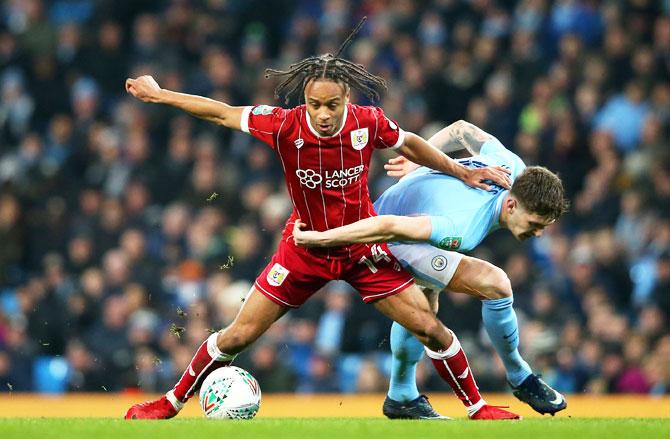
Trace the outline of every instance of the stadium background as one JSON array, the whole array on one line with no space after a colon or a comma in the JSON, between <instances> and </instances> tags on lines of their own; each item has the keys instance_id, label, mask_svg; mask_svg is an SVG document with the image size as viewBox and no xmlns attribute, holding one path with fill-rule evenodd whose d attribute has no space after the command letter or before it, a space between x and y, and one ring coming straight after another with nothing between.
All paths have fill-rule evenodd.
<instances>
[{"instance_id":1,"label":"stadium background","mask_svg":"<svg viewBox=\"0 0 670 439\"><path fill-rule=\"evenodd\" d=\"M379 105L404 128L427 136L461 117L492 133L530 164L542 164L561 174L572 203L571 213L539 239L520 245L506 232L496 233L473 254L505 268L514 288L524 355L552 386L565 393L670 393L670 153L670 2L647 0L611 1L414 1L108 0L4 0L0 6L0 392L161 392L170 388L208 332L230 322L257 274L267 262L290 208L278 163L269 149L248 136L212 126L175 111L134 101L123 92L124 78L152 73L165 88L205 95L234 104L273 103L273 83L263 78L264 67L283 67L313 53L333 52L362 14L370 19L346 55L389 80L389 90ZM384 392L389 364L388 321L358 300L345 285L333 283L280 321L237 362L258 377L264 392ZM481 329L480 304L464 295L444 296L439 317L459 334L483 391L506 391L504 371ZM370 182L373 198L393 183L380 167L388 156L377 154ZM447 390L428 364L419 368L419 389L429 392Z\"/></svg>"}]
</instances>

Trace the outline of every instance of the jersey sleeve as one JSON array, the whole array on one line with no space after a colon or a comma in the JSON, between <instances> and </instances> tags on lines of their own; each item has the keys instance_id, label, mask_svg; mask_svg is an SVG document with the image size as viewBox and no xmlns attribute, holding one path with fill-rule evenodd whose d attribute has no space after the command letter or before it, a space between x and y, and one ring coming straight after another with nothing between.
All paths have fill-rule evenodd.
<instances>
[{"instance_id":1,"label":"jersey sleeve","mask_svg":"<svg viewBox=\"0 0 670 439\"><path fill-rule=\"evenodd\" d=\"M460 248L462 244L462 236L459 236L453 221L449 218L444 216L430 216L432 230L429 239L430 244L436 247L447 250L456 250Z\"/></svg>"},{"instance_id":2,"label":"jersey sleeve","mask_svg":"<svg viewBox=\"0 0 670 439\"><path fill-rule=\"evenodd\" d=\"M278 125L286 118L286 110L280 107L263 105L245 107L241 116L240 126L242 131L247 133L267 144L274 149L276 146L276 134Z\"/></svg>"},{"instance_id":3,"label":"jersey sleeve","mask_svg":"<svg viewBox=\"0 0 670 439\"><path fill-rule=\"evenodd\" d=\"M497 138L493 137L482 144L480 152L481 155L490 155L501 152L508 151L500 141Z\"/></svg>"},{"instance_id":4,"label":"jersey sleeve","mask_svg":"<svg viewBox=\"0 0 670 439\"><path fill-rule=\"evenodd\" d=\"M376 120L376 132L373 146L378 149L397 149L404 143L405 133L397 124L397 123L385 116L382 108L374 107L374 116Z\"/></svg>"}]
</instances>

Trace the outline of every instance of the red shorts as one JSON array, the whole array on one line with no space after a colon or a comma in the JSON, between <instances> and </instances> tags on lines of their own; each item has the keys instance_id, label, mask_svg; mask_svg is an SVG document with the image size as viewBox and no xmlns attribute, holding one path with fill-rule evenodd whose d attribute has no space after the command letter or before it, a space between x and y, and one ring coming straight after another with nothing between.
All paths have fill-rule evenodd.
<instances>
[{"instance_id":1,"label":"red shorts","mask_svg":"<svg viewBox=\"0 0 670 439\"><path fill-rule=\"evenodd\" d=\"M255 287L272 301L283 306L299 307L311 296L331 280L344 280L357 290L366 304L376 300L399 293L414 283L412 277L404 271L385 244L357 244L349 246L350 253L335 255L323 249L308 249L296 246L290 241L283 239L270 262L255 281Z\"/></svg>"}]
</instances>

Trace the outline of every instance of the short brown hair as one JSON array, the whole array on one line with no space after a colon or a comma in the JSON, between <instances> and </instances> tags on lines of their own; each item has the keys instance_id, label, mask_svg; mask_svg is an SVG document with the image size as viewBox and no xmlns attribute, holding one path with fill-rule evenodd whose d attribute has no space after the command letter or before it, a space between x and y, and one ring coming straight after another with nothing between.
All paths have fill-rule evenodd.
<instances>
[{"instance_id":1,"label":"short brown hair","mask_svg":"<svg viewBox=\"0 0 670 439\"><path fill-rule=\"evenodd\" d=\"M525 209L532 213L551 220L557 220L569 209L569 202L565 197L565 191L562 182L558 176L546 168L538 166L529 166L515 180L511 189L511 193Z\"/></svg>"}]
</instances>

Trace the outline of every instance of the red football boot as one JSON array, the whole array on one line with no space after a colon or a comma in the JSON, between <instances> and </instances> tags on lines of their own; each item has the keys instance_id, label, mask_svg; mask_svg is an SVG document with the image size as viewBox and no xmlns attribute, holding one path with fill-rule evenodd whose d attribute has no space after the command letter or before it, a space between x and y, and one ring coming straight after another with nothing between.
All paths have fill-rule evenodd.
<instances>
[{"instance_id":1,"label":"red football boot","mask_svg":"<svg viewBox=\"0 0 670 439\"><path fill-rule=\"evenodd\" d=\"M497 420L514 419L518 420L522 417L509 411L504 410L500 407L486 404L480 408L477 412L470 416L470 419L475 420Z\"/></svg>"},{"instance_id":2,"label":"red football boot","mask_svg":"<svg viewBox=\"0 0 670 439\"><path fill-rule=\"evenodd\" d=\"M131 406L125 414L124 419L168 419L176 416L178 412L167 398L166 396L162 396L160 399L141 403Z\"/></svg>"}]
</instances>

